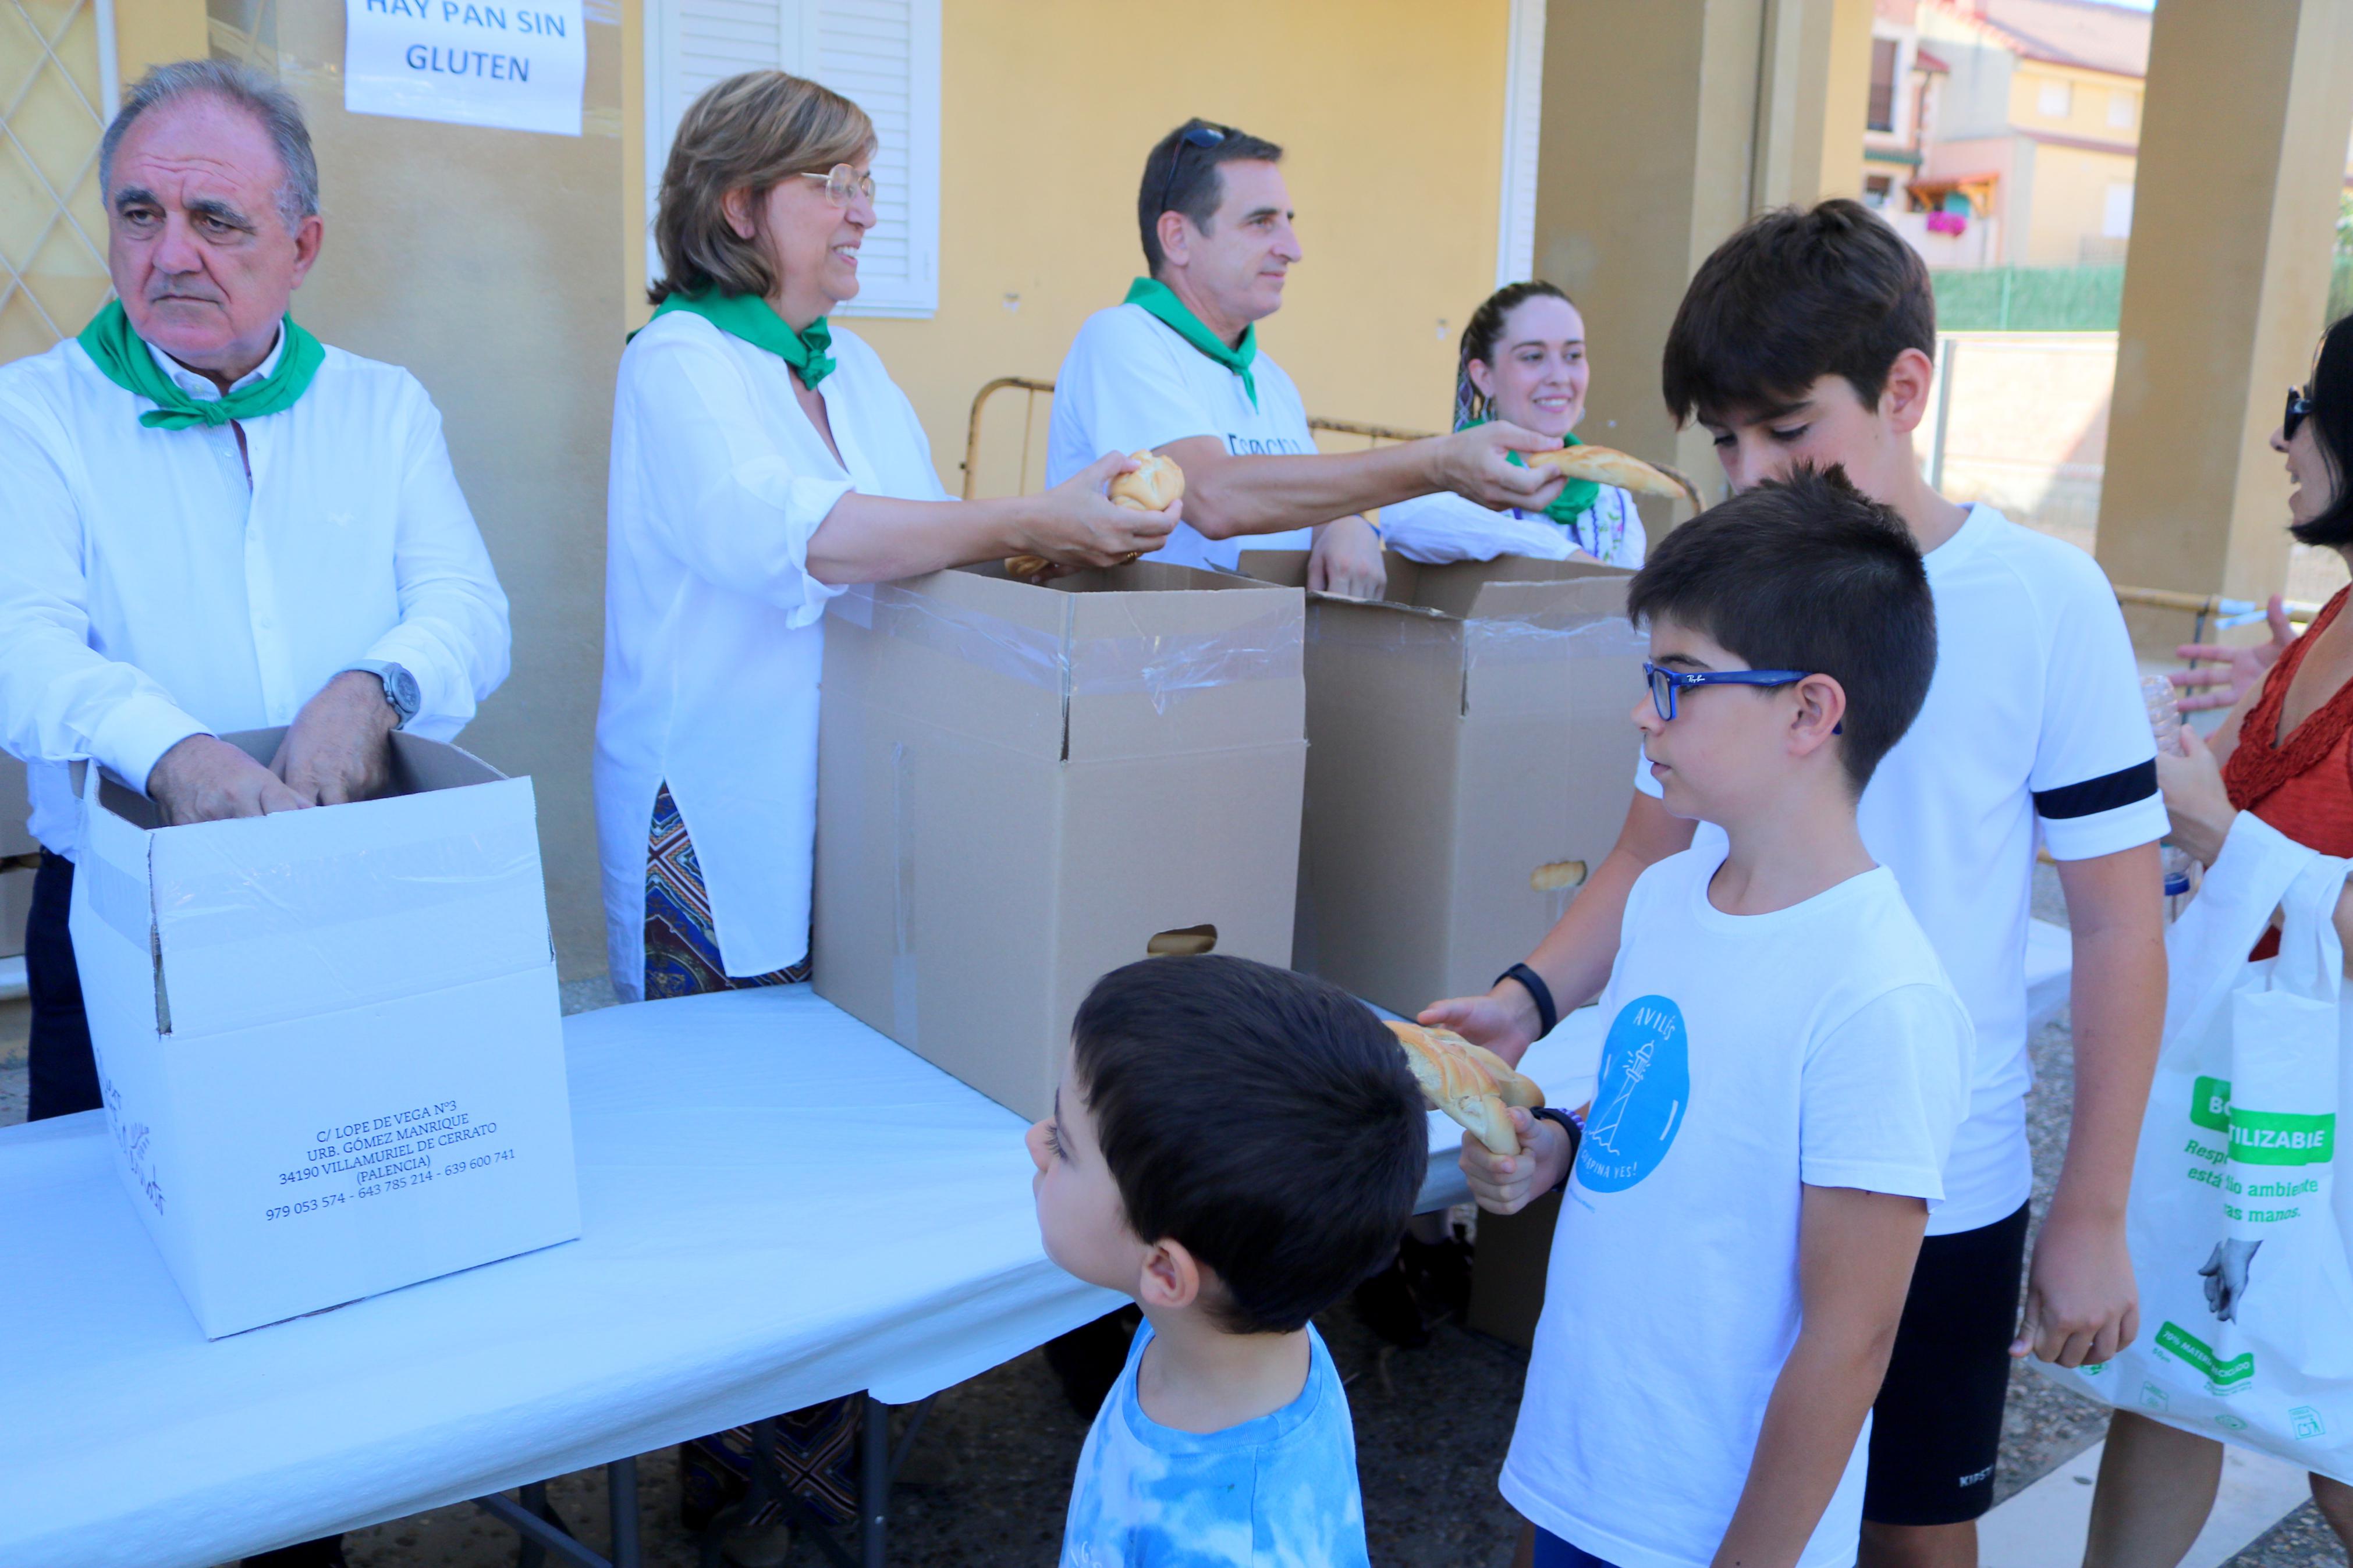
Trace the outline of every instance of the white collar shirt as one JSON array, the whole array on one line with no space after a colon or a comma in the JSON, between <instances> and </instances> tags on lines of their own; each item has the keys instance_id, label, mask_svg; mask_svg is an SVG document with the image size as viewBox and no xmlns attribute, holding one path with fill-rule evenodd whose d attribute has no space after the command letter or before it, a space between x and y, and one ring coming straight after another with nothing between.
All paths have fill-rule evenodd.
<instances>
[{"instance_id":1,"label":"white collar shirt","mask_svg":"<svg viewBox=\"0 0 2353 1568\"><path fill-rule=\"evenodd\" d=\"M332 677L361 662L396 662L417 678L423 702L408 731L435 740L453 737L507 674L510 646L507 602L451 467L437 408L408 372L331 347L305 394L286 410L216 427L148 428L138 417L155 405L108 380L77 341L0 368L0 745L26 761L34 836L50 850L71 857L78 818L66 765L92 759L139 788L165 751L187 736L286 725ZM157 365L195 399L216 400L218 387L149 347ZM274 370L285 341L280 342L239 388Z\"/></svg>"},{"instance_id":2,"label":"white collar shirt","mask_svg":"<svg viewBox=\"0 0 2353 1568\"><path fill-rule=\"evenodd\" d=\"M786 362L687 312L669 312L637 334L619 364L609 471L607 625L595 780L611 979L625 999L642 995L651 818L658 793L666 784L691 840L726 974L753 977L797 964L808 952L814 851L818 696L825 605L840 591L808 574L808 541L845 493L946 501L920 420L870 345L838 325L833 328L834 371L818 385L839 460L801 407Z\"/></svg>"}]
</instances>

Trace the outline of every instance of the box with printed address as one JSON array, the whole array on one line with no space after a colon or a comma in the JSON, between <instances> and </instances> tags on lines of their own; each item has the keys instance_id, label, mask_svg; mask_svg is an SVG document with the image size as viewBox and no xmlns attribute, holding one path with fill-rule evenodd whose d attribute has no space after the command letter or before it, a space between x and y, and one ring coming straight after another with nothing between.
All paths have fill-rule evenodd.
<instances>
[{"instance_id":1,"label":"box with printed address","mask_svg":"<svg viewBox=\"0 0 2353 1568\"><path fill-rule=\"evenodd\" d=\"M1026 1118L1047 1114L1077 1006L1102 973L1145 956L1216 951L1282 965L1290 961L1304 755L1301 592L1163 563L1140 563L1033 585L989 569L955 571L851 591L827 616L816 856L815 985L821 996Z\"/></svg>"},{"instance_id":2,"label":"box with printed address","mask_svg":"<svg viewBox=\"0 0 2353 1568\"><path fill-rule=\"evenodd\" d=\"M1389 555L1385 598L1372 602L1310 593L1305 656L1308 752L1295 964L1409 1017L1440 997L1481 994L1548 931L1617 837L1630 802L1641 742L1630 711L1643 691L1644 642L1625 619L1628 571L1606 565L1513 557L1433 566ZM1304 584L1304 552L1243 552L1241 571L1271 583Z\"/></svg>"},{"instance_id":3,"label":"box with printed address","mask_svg":"<svg viewBox=\"0 0 2353 1568\"><path fill-rule=\"evenodd\" d=\"M162 827L153 804L93 767L83 781L84 819L69 920L109 1118L130 1197L206 1336L217 1338L571 1239L580 1229L557 991L529 779L508 779L457 747L396 734L392 789L378 799L253 818ZM223 737L266 762L282 731Z\"/></svg>"}]
</instances>

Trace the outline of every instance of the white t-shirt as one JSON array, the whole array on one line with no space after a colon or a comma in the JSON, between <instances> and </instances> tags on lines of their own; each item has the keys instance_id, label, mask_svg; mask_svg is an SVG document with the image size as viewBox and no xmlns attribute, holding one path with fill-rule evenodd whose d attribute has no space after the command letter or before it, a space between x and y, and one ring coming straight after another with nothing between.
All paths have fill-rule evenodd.
<instances>
[{"instance_id":1,"label":"white t-shirt","mask_svg":"<svg viewBox=\"0 0 2353 1568\"><path fill-rule=\"evenodd\" d=\"M1514 509L1492 510L1449 491L1417 497L1382 508L1378 519L1386 544L1409 560L1436 564L1464 561L1488 561L1507 553L1542 560L1566 560L1578 549L1607 564L1638 569L1646 556L1646 533L1638 510L1626 490L1602 485L1594 505L1571 531L1544 513Z\"/></svg>"},{"instance_id":2,"label":"white t-shirt","mask_svg":"<svg viewBox=\"0 0 2353 1568\"><path fill-rule=\"evenodd\" d=\"M1970 1021L1888 870L1877 868L1788 909L1754 917L1724 914L1706 897L1723 853L1694 849L1649 868L1631 889L1603 1008L1611 1018L1593 1109L1556 1232L1546 1297L1501 1490L1526 1519L1620 1568L1702 1568L1713 1558L1745 1485L1771 1391L1801 1327L1799 1253L1803 1185L1853 1188L1936 1200L1952 1131L1965 1112ZM1869 1428L1866 1421L1839 1486L1799 1560L1799 1568L1834 1568L1856 1561Z\"/></svg>"},{"instance_id":3,"label":"white t-shirt","mask_svg":"<svg viewBox=\"0 0 2353 1568\"><path fill-rule=\"evenodd\" d=\"M1094 313L1081 328L1059 372L1050 423L1046 483L1060 484L1109 451L1134 452L1195 437L1215 437L1234 455L1312 454L1317 451L1298 390L1288 376L1261 349L1251 364L1258 402L1254 406L1240 374L1212 361L1139 305L1124 304ZM1164 546L1146 560L1233 571L1242 550L1308 550L1314 542L1309 529L1213 541L1180 522Z\"/></svg>"},{"instance_id":4,"label":"white t-shirt","mask_svg":"<svg viewBox=\"0 0 2353 1568\"><path fill-rule=\"evenodd\" d=\"M2022 1099L2031 1086L2024 961L2037 830L2057 860L2093 858L2158 840L2168 827L2154 773L2154 746L2132 650L2110 584L2086 553L1976 505L1958 531L1925 558L1936 607L1939 658L1930 690L1915 722L1880 764L1859 805L1860 828L1873 858L1891 869L1970 1012L1978 1040L1970 1118L1957 1136L1946 1180L1947 1201L1931 1219L1930 1234L1957 1233L2001 1221L2030 1198L2032 1182ZM1656 797L1661 788L1642 763L1636 786ZM1694 847L1723 843L1719 832L1703 823Z\"/></svg>"}]
</instances>

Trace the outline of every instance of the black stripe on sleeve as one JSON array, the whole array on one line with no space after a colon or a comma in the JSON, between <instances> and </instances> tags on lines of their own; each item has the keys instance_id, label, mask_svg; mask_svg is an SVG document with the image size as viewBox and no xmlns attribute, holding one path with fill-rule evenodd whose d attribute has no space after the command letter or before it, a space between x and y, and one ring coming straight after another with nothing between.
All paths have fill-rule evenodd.
<instances>
[{"instance_id":1,"label":"black stripe on sleeve","mask_svg":"<svg viewBox=\"0 0 2353 1568\"><path fill-rule=\"evenodd\" d=\"M2033 798L2038 815L2046 819L2058 820L2088 816L2137 803L2159 794L2154 758L2105 775L2067 785L2034 792Z\"/></svg>"}]
</instances>

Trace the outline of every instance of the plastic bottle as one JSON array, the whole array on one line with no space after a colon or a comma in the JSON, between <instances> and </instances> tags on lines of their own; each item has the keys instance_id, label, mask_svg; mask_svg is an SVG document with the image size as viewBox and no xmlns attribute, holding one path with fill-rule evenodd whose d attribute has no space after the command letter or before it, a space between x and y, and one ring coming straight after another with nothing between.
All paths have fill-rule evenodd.
<instances>
[{"instance_id":1,"label":"plastic bottle","mask_svg":"<svg viewBox=\"0 0 2353 1568\"><path fill-rule=\"evenodd\" d=\"M2181 739L2182 721L2172 684L2164 675L2145 676L2140 685L2158 752L2186 756L2186 748ZM2168 842L2159 848L2168 919L2179 912L2179 904L2191 889L2191 858L2184 848Z\"/></svg>"}]
</instances>

